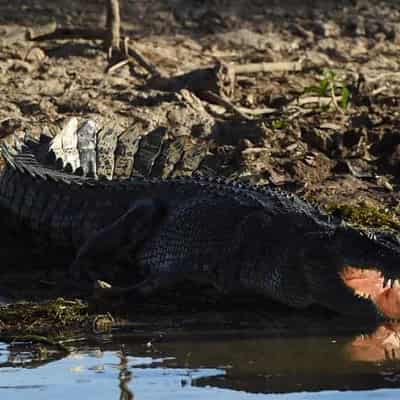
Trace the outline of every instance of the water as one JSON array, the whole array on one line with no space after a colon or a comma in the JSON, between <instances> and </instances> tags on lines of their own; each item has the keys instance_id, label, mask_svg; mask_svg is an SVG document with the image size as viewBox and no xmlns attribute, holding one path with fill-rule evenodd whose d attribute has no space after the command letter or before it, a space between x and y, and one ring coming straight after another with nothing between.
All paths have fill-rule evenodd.
<instances>
[{"instance_id":1,"label":"water","mask_svg":"<svg viewBox=\"0 0 400 400\"><path fill-rule=\"evenodd\" d=\"M364 338L351 336L321 336L288 338L264 337L262 332L250 332L241 331L221 332L171 333L165 334L147 333L92 337L82 342L76 342L76 348L70 356L58 359L56 354L50 354L46 360L31 352L32 348L19 344L8 345L0 343L0 399L69 399L140 399L144 400L177 399L214 399L218 400L239 399L352 399L400 399L400 341L397 327L385 326L375 334Z\"/></svg>"}]
</instances>

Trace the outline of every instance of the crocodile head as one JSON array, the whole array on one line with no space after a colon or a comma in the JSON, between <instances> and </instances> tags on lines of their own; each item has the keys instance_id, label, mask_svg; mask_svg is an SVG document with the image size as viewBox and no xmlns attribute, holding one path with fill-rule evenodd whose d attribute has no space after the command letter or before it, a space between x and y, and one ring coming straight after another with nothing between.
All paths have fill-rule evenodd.
<instances>
[{"instance_id":1,"label":"crocodile head","mask_svg":"<svg viewBox=\"0 0 400 400\"><path fill-rule=\"evenodd\" d=\"M362 233L347 226L340 226L330 235L323 240L319 239L318 256L314 258L312 263L305 263L305 273L308 286L315 302L328 307L341 313L357 316L388 320L400 320L400 243L394 235L383 233L372 234Z\"/></svg>"}]
</instances>

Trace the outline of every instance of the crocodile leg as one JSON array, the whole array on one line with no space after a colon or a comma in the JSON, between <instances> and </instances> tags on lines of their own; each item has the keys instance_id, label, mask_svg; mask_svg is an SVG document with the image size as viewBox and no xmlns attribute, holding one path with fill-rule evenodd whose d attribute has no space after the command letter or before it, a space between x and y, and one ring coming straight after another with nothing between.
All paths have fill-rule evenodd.
<instances>
[{"instance_id":1,"label":"crocodile leg","mask_svg":"<svg viewBox=\"0 0 400 400\"><path fill-rule=\"evenodd\" d=\"M111 224L94 233L80 248L74 261L70 267L70 272L75 280L79 280L84 272L92 281L98 278L91 276L90 267L95 267L97 262L104 264L105 260L115 260L126 254L131 253L137 249L151 234L159 225L165 216L165 208L159 201L152 199L138 201L126 212L117 219Z\"/></svg>"}]
</instances>

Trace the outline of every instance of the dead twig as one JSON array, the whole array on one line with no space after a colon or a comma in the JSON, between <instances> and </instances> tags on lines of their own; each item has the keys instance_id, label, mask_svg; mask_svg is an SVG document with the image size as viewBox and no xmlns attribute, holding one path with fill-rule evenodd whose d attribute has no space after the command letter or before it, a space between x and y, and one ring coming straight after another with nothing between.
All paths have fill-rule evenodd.
<instances>
[{"instance_id":1,"label":"dead twig","mask_svg":"<svg viewBox=\"0 0 400 400\"><path fill-rule=\"evenodd\" d=\"M332 83L330 86L331 99L335 109L341 113L343 115L345 114L341 107L340 108L338 102L337 104L337 99L335 93L335 85Z\"/></svg>"},{"instance_id":2,"label":"dead twig","mask_svg":"<svg viewBox=\"0 0 400 400\"><path fill-rule=\"evenodd\" d=\"M120 44L122 53L125 58L129 57L128 56L128 48L129 38L127 37L123 37Z\"/></svg>"},{"instance_id":3,"label":"dead twig","mask_svg":"<svg viewBox=\"0 0 400 400\"><path fill-rule=\"evenodd\" d=\"M31 30L28 30L27 37L28 35L28 40L35 41L60 40L76 39L93 40L104 40L104 30L95 29L75 28L74 29L68 28L57 28L57 26L54 30L43 33L35 33L32 37Z\"/></svg>"},{"instance_id":4,"label":"dead twig","mask_svg":"<svg viewBox=\"0 0 400 400\"><path fill-rule=\"evenodd\" d=\"M151 74L152 78L161 78L162 74L160 70L153 64L148 61L139 51L131 46L127 45L127 52L128 56L132 57L135 61ZM127 38L125 38L126 42L127 44Z\"/></svg>"},{"instance_id":5,"label":"dead twig","mask_svg":"<svg viewBox=\"0 0 400 400\"><path fill-rule=\"evenodd\" d=\"M119 0L106 0L106 23L105 30L91 29L82 29L76 28L72 29L68 28L58 28L55 22L39 27L28 29L26 35L28 40L39 41L61 39L71 39L78 38L90 40L103 40L106 49L108 49L109 60L120 58L124 52L123 50L124 46L121 46L120 23L120 11Z\"/></svg>"},{"instance_id":6,"label":"dead twig","mask_svg":"<svg viewBox=\"0 0 400 400\"><path fill-rule=\"evenodd\" d=\"M120 57L121 52L120 41L120 11L119 0L106 0L106 28L105 36L104 40L105 48L109 49L110 62L114 58ZM118 54L115 56L115 52Z\"/></svg>"},{"instance_id":7,"label":"dead twig","mask_svg":"<svg viewBox=\"0 0 400 400\"><path fill-rule=\"evenodd\" d=\"M211 91L225 98L231 98L234 92L235 82L235 75L232 69L229 65L222 63L217 63L215 66L204 68L195 69L183 74L171 77L157 76L148 82L148 86L154 89L166 91L177 92L181 91L183 88L189 90L201 98L208 97L205 93Z\"/></svg>"},{"instance_id":8,"label":"dead twig","mask_svg":"<svg viewBox=\"0 0 400 400\"><path fill-rule=\"evenodd\" d=\"M55 28L53 30L42 33L28 34L29 40L35 41L58 40L76 39L97 40L104 40L105 33L104 30L90 29L84 29L76 28L72 29L68 28ZM154 77L161 77L162 74L155 65L151 63L136 49L128 45L129 41L129 37L122 37L120 40L120 45L118 48L122 56L127 56L131 57L140 65ZM120 65L118 61L117 63L110 66L105 70L110 73L110 68L114 70L125 64ZM108 57L111 61L113 57L112 53L113 53L112 47L108 46Z\"/></svg>"},{"instance_id":9,"label":"dead twig","mask_svg":"<svg viewBox=\"0 0 400 400\"><path fill-rule=\"evenodd\" d=\"M277 109L265 107L263 109L262 107L258 108L251 109L246 107L237 106L236 108L243 113L248 114L246 115L261 116L259 115L273 114L279 112L279 110Z\"/></svg>"},{"instance_id":10,"label":"dead twig","mask_svg":"<svg viewBox=\"0 0 400 400\"><path fill-rule=\"evenodd\" d=\"M289 110L287 111L294 112L288 116L286 120L290 121L294 120L299 117L303 117L307 115L314 114L315 112L315 110L311 109L307 109L300 107L291 106Z\"/></svg>"},{"instance_id":11,"label":"dead twig","mask_svg":"<svg viewBox=\"0 0 400 400\"><path fill-rule=\"evenodd\" d=\"M302 59L296 62L270 62L252 63L240 65L236 65L232 67L236 74L249 74L261 72L294 72L303 70L303 64L304 60Z\"/></svg>"},{"instance_id":12,"label":"dead twig","mask_svg":"<svg viewBox=\"0 0 400 400\"><path fill-rule=\"evenodd\" d=\"M373 77L371 77L365 76L365 81L368 83L373 83L384 80L392 80L390 79L399 80L400 78L400 72L386 72Z\"/></svg>"},{"instance_id":13,"label":"dead twig","mask_svg":"<svg viewBox=\"0 0 400 400\"><path fill-rule=\"evenodd\" d=\"M385 86L381 86L383 87L380 87L372 91L371 95L374 96L376 96L382 93L383 93L389 89L389 87Z\"/></svg>"},{"instance_id":14,"label":"dead twig","mask_svg":"<svg viewBox=\"0 0 400 400\"><path fill-rule=\"evenodd\" d=\"M208 91L205 94L208 99L205 99L219 105L232 112L239 117L246 120L252 120L251 116L258 116L268 114L272 114L278 112L278 109L268 108L261 108L251 109L244 107L234 105L230 100L210 91Z\"/></svg>"},{"instance_id":15,"label":"dead twig","mask_svg":"<svg viewBox=\"0 0 400 400\"><path fill-rule=\"evenodd\" d=\"M55 21L52 21L52 22L32 28L27 29L26 34L27 41L28 40L36 40L41 37L52 34L57 30L57 25Z\"/></svg>"},{"instance_id":16,"label":"dead twig","mask_svg":"<svg viewBox=\"0 0 400 400\"><path fill-rule=\"evenodd\" d=\"M187 89L192 91L201 97L210 97L208 92L212 92L216 94L225 101L234 95L237 74L248 74L260 72L274 72L301 71L303 67L303 60L295 62L259 63L255 63L240 65L233 65L220 62L212 67L196 69L183 74L171 77L156 76L156 78L149 82L149 86L155 89L171 91L179 91L183 89ZM257 110L248 110L242 114L242 118L246 114L258 115L276 112L272 109L261 109ZM234 106L236 115L238 113L238 108ZM139 57L136 61L142 62ZM147 68L150 72L152 70Z\"/></svg>"},{"instance_id":17,"label":"dead twig","mask_svg":"<svg viewBox=\"0 0 400 400\"><path fill-rule=\"evenodd\" d=\"M211 91L208 91L204 93L208 98L207 100L224 107L228 110L232 112L236 115L243 119L247 120L251 120L251 118L245 114L239 109L230 101L228 99L221 96Z\"/></svg>"},{"instance_id":18,"label":"dead twig","mask_svg":"<svg viewBox=\"0 0 400 400\"><path fill-rule=\"evenodd\" d=\"M288 104L287 108L289 108L292 106L299 107L297 106L302 106L310 104L317 103L321 106L327 106L331 104L333 100L332 97L311 96L307 97L301 97L294 100ZM336 96L335 97L336 101L340 99L340 97Z\"/></svg>"},{"instance_id":19,"label":"dead twig","mask_svg":"<svg viewBox=\"0 0 400 400\"><path fill-rule=\"evenodd\" d=\"M124 59L120 61L113 64L114 65L109 65L106 69L106 73L110 74L120 68L121 68L129 63L129 59Z\"/></svg>"}]
</instances>

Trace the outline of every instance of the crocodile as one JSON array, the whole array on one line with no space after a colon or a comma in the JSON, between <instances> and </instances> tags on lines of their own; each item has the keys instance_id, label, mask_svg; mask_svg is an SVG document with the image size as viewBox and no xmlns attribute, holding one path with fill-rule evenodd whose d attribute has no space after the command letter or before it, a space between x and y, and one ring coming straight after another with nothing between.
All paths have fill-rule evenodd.
<instances>
[{"instance_id":1,"label":"crocodile","mask_svg":"<svg viewBox=\"0 0 400 400\"><path fill-rule=\"evenodd\" d=\"M362 318L400 320L400 246L395 237L379 232L375 234L358 230L297 196L269 186L258 186L217 177L197 176L164 179L139 177L112 180L98 176L95 157L97 137L104 134L90 119L79 126L74 122L69 124L61 136L37 141L30 138L14 145L3 144L1 149L6 165L0 178L0 205L11 226L22 226L37 237L44 238L48 246L60 246L75 254L69 270L76 281L94 280L92 271L99 262L111 265L122 255L129 260L128 269L139 272L142 280L112 291L126 295L126 301L187 280L209 284L222 293L234 294L249 293L260 295L267 301L276 301L301 310L315 304L340 313ZM60 150L67 162L53 162Z\"/></svg>"}]
</instances>

